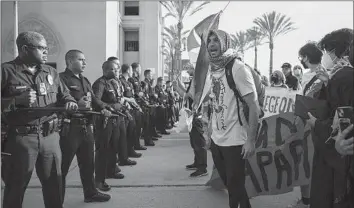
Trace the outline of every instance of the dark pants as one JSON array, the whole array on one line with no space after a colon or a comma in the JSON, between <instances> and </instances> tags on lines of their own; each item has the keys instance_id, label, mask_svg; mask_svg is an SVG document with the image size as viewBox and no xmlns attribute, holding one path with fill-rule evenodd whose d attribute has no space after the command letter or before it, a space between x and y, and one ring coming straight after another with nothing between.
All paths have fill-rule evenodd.
<instances>
[{"instance_id":1,"label":"dark pants","mask_svg":"<svg viewBox=\"0 0 354 208\"><path fill-rule=\"evenodd\" d=\"M96 124L97 128L97 132L95 140L96 140L96 145L95 168L95 181L99 183L104 183L105 181L108 162L110 158L110 147L118 147L118 144L116 144L120 129L118 127L116 118L111 118L107 120L107 122L104 121L105 118L102 117L97 120ZM115 149L114 152L117 152L117 149Z\"/></svg>"},{"instance_id":2,"label":"dark pants","mask_svg":"<svg viewBox=\"0 0 354 208\"><path fill-rule=\"evenodd\" d=\"M134 147L140 147L140 138L142 133L143 123L143 113L140 112L136 110L133 110L132 114L134 118L135 122L135 126L136 124L134 131L135 135L134 140Z\"/></svg>"},{"instance_id":3,"label":"dark pants","mask_svg":"<svg viewBox=\"0 0 354 208\"><path fill-rule=\"evenodd\" d=\"M108 156L107 169L106 174L114 174L116 170L117 155L118 153L118 158L122 161L127 160L128 158L127 140L126 125L125 120L122 116L117 119L117 124L115 134L115 136L111 138L108 149Z\"/></svg>"},{"instance_id":4,"label":"dark pants","mask_svg":"<svg viewBox=\"0 0 354 208\"><path fill-rule=\"evenodd\" d=\"M136 127L136 122L135 111L131 109L130 114L132 116L132 120L126 119L127 135L127 140L128 154L129 154L134 151L134 147L137 142L136 143L136 138L137 134L136 131L137 131Z\"/></svg>"},{"instance_id":5,"label":"dark pants","mask_svg":"<svg viewBox=\"0 0 354 208\"><path fill-rule=\"evenodd\" d=\"M211 145L211 151L215 166L217 169L221 178L228 190L229 196L229 202L230 208L238 208L240 204L240 208L249 208L251 207L247 193L245 187L245 161L242 157L242 146L217 146L212 140Z\"/></svg>"},{"instance_id":6,"label":"dark pants","mask_svg":"<svg viewBox=\"0 0 354 208\"><path fill-rule=\"evenodd\" d=\"M7 153L13 154L11 156L4 158L3 170L4 172L3 177L5 184L3 199L3 208L22 208L22 205L25 191L31 178L34 167L36 165L36 171L42 186L42 190L44 202L46 208L62 208L62 189L64 188L62 185L61 166L62 154L60 148L58 132L45 137L37 134L24 135L18 135L14 132L9 132L8 139L5 149Z\"/></svg>"},{"instance_id":7,"label":"dark pants","mask_svg":"<svg viewBox=\"0 0 354 208\"><path fill-rule=\"evenodd\" d=\"M150 111L153 109L146 109L143 115L143 126L144 142L146 143L150 143L152 140L152 114L151 116Z\"/></svg>"},{"instance_id":8,"label":"dark pants","mask_svg":"<svg viewBox=\"0 0 354 208\"><path fill-rule=\"evenodd\" d=\"M166 130L166 126L167 122L166 117L166 108L162 107L163 106L158 106L156 109L156 129L161 132L167 131Z\"/></svg>"},{"instance_id":9,"label":"dark pants","mask_svg":"<svg viewBox=\"0 0 354 208\"><path fill-rule=\"evenodd\" d=\"M194 163L199 170L206 170L207 166L207 150L205 149L206 143L205 139L203 135L204 131L203 129L203 125L201 120L195 117L193 120L192 128L190 134L189 132L191 146L194 152Z\"/></svg>"},{"instance_id":10,"label":"dark pants","mask_svg":"<svg viewBox=\"0 0 354 208\"><path fill-rule=\"evenodd\" d=\"M62 153L62 165L63 185L65 188L66 182L66 178L71 164L75 155L76 155L80 174L81 181L83 186L84 196L86 198L93 195L98 192L95 187L94 178L94 138L92 130L90 125L84 123L84 119L78 119L72 118L70 124L64 124L61 132L60 141L60 145ZM63 202L65 195L65 189L63 189Z\"/></svg>"}]
</instances>

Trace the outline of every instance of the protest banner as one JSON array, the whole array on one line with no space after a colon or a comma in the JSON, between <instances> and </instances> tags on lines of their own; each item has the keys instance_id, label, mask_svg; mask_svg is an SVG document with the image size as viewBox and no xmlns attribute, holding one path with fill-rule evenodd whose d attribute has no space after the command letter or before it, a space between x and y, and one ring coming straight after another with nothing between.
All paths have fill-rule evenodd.
<instances>
[{"instance_id":1,"label":"protest banner","mask_svg":"<svg viewBox=\"0 0 354 208\"><path fill-rule=\"evenodd\" d=\"M264 113L265 113L264 118L265 118L276 115L289 112L294 112L295 108L295 101L296 95L299 92L290 90L283 88L279 88L267 87L265 91L265 95L263 107Z\"/></svg>"},{"instance_id":2,"label":"protest banner","mask_svg":"<svg viewBox=\"0 0 354 208\"><path fill-rule=\"evenodd\" d=\"M256 151L255 155L246 161L246 187L249 197L253 197L259 195L272 195L286 193L292 191L294 187L309 184L311 176L313 151L313 147L310 128L306 126L303 120L294 115L296 92L292 92L286 89L274 88L267 88L264 108L265 112L265 116L260 125L256 145Z\"/></svg>"}]
</instances>

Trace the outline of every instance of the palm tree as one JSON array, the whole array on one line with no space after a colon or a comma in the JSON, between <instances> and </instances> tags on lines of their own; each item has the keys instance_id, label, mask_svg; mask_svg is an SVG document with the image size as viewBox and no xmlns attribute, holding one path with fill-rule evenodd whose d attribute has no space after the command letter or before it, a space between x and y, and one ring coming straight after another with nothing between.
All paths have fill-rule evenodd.
<instances>
[{"instance_id":1,"label":"palm tree","mask_svg":"<svg viewBox=\"0 0 354 208\"><path fill-rule=\"evenodd\" d=\"M265 36L264 35L259 28L260 27L254 27L252 28L247 30L247 33L250 41L252 45L250 46L253 47L254 47L255 54L254 65L254 69L257 69L257 58L258 46L263 44L263 42L262 42Z\"/></svg>"},{"instance_id":2,"label":"palm tree","mask_svg":"<svg viewBox=\"0 0 354 208\"><path fill-rule=\"evenodd\" d=\"M294 22L291 22L291 18L286 16L286 15L272 11L274 12L264 14L260 17L256 18L253 22L259 27L261 31L267 38L269 42L270 56L270 74L272 74L273 68L273 58L274 40L277 36L286 34L287 33L296 29L294 26Z\"/></svg>"},{"instance_id":3,"label":"palm tree","mask_svg":"<svg viewBox=\"0 0 354 208\"><path fill-rule=\"evenodd\" d=\"M164 27L163 38L163 50L162 52L166 59L166 61L170 63L169 65L170 73L169 71L170 77L170 79L173 79L175 72L176 66L175 68L176 52L176 43L178 40L178 30L177 25L172 25L168 27ZM185 30L187 31L183 31L181 35L183 39L190 31L191 30ZM178 75L179 71L177 71Z\"/></svg>"},{"instance_id":4,"label":"palm tree","mask_svg":"<svg viewBox=\"0 0 354 208\"><path fill-rule=\"evenodd\" d=\"M210 1L195 2L193 1L160 1L160 2L164 8L166 8L168 12L165 17L171 16L177 20L177 28L178 30L177 35L177 39L178 41L176 45L176 57L175 57L178 61L178 69L181 69L182 64L181 59L181 46L183 23L184 19L188 16L190 16L194 14L204 8L204 6L210 3Z\"/></svg>"},{"instance_id":5,"label":"palm tree","mask_svg":"<svg viewBox=\"0 0 354 208\"><path fill-rule=\"evenodd\" d=\"M243 55L244 55L244 52L250 48L250 40L248 35L249 34L243 31L238 31L240 32L236 32L236 35L232 34L231 35L232 46L239 52Z\"/></svg>"}]
</instances>

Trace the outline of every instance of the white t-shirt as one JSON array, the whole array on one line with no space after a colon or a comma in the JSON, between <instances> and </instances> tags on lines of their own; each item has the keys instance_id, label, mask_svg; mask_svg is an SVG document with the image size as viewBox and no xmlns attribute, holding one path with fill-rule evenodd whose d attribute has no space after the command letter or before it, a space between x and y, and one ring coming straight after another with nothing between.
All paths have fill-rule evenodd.
<instances>
[{"instance_id":1,"label":"white t-shirt","mask_svg":"<svg viewBox=\"0 0 354 208\"><path fill-rule=\"evenodd\" d=\"M212 133L211 137L215 144L221 146L232 146L243 145L247 139L247 130L248 128L243 111L242 103L239 100L240 111L240 115L243 122L243 127L239 124L236 98L233 91L229 86L226 79L225 70L211 73L212 83L211 90L211 96L214 96L213 103L212 126ZM235 61L232 71L234 80L237 88L242 96L255 92L255 96L257 96L254 80L251 71L245 67L243 62Z\"/></svg>"}]
</instances>

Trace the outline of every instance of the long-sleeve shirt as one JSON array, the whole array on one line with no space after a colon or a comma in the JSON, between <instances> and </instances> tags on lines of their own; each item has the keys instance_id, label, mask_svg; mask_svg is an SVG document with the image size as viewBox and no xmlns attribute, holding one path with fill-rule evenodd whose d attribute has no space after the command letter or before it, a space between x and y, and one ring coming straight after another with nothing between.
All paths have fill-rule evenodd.
<instances>
[{"instance_id":1,"label":"long-sleeve shirt","mask_svg":"<svg viewBox=\"0 0 354 208\"><path fill-rule=\"evenodd\" d=\"M102 107L105 108L108 106L113 106L114 104L118 104L121 102L122 94L120 86L116 86L114 85L118 85L118 81L114 79L108 79L103 76L102 76L94 82L93 87L92 85L93 92L97 99L101 101L103 104L102 106L92 103L93 104L93 108L97 110L101 110Z\"/></svg>"},{"instance_id":2,"label":"long-sleeve shirt","mask_svg":"<svg viewBox=\"0 0 354 208\"><path fill-rule=\"evenodd\" d=\"M97 99L92 90L91 84L88 79L81 74L80 73L77 77L71 70L67 69L65 71L59 74L60 77L62 81L68 88L70 92L71 96L73 96L78 103L83 97L88 95L88 93L90 93L91 101L99 108L96 110L101 110L105 108L105 105L101 100ZM74 116L79 114L75 114L72 116Z\"/></svg>"},{"instance_id":3,"label":"long-sleeve shirt","mask_svg":"<svg viewBox=\"0 0 354 208\"><path fill-rule=\"evenodd\" d=\"M56 70L50 66L42 64L37 66L37 70L34 74L29 70L25 63L18 57L15 60L2 64L1 89L1 109L3 113L6 110L10 110L15 107L18 108L25 107L15 103L15 97L18 96L24 92L32 89L37 92L37 100L30 106L35 107L52 107L62 105L63 107L66 102L76 102L74 98L70 94L68 88L62 83ZM13 111L4 116L8 125L37 125L56 117L56 113L49 111L23 112L23 111L19 112Z\"/></svg>"}]
</instances>

